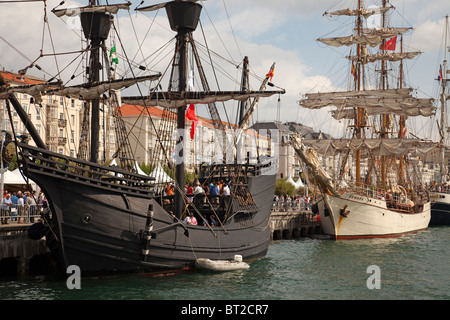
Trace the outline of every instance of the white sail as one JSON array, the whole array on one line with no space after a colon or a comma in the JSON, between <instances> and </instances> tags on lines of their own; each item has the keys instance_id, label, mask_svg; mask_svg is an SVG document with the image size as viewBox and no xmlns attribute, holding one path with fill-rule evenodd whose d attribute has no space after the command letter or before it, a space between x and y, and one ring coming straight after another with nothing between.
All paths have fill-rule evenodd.
<instances>
[{"instance_id":1,"label":"white sail","mask_svg":"<svg viewBox=\"0 0 450 320\"><path fill-rule=\"evenodd\" d=\"M319 109L325 107L337 107L333 112L333 116L337 119L352 118L351 112L348 108L358 107L368 109L368 114L392 114L406 116L430 116L434 114L435 108L433 105L433 99L427 99L415 98L408 93L413 89L408 88L404 89L376 90L353 91L349 91L322 93L314 93L306 94L304 99L298 102L301 106L311 109Z\"/></svg>"},{"instance_id":2,"label":"white sail","mask_svg":"<svg viewBox=\"0 0 450 320\"><path fill-rule=\"evenodd\" d=\"M126 3L109 5L93 6L89 6L76 8L56 9L52 10L52 11L57 17L68 16L75 16L79 14L79 13L88 12L95 12L110 13L115 14L117 13L119 9L123 9L128 10L131 5L131 1Z\"/></svg>"},{"instance_id":3,"label":"white sail","mask_svg":"<svg viewBox=\"0 0 450 320\"><path fill-rule=\"evenodd\" d=\"M320 38L316 40L319 41L330 46L338 47L343 46L348 46L356 44L361 44L368 45L374 47L381 44L384 38L379 35L360 35L362 36L354 35L340 37L324 38Z\"/></svg>"},{"instance_id":4,"label":"white sail","mask_svg":"<svg viewBox=\"0 0 450 320\"><path fill-rule=\"evenodd\" d=\"M352 61L359 61L363 63L363 64L370 63L382 60L389 61L394 61L392 62L399 61L405 59L412 59L418 56L422 52L407 52L397 53L383 52L385 53L381 53L371 54L361 55L361 57L353 56L347 56L348 59Z\"/></svg>"},{"instance_id":5,"label":"white sail","mask_svg":"<svg viewBox=\"0 0 450 320\"><path fill-rule=\"evenodd\" d=\"M382 156L383 155L406 155L417 156L425 154L429 152L438 146L438 143L419 139L395 139L391 138L387 139L358 139L339 139L317 140L303 140L302 142L305 146L312 147L318 154L331 156L339 152L345 152L348 150L354 151L359 150L367 150L366 157L369 153L372 155Z\"/></svg>"},{"instance_id":6,"label":"white sail","mask_svg":"<svg viewBox=\"0 0 450 320\"><path fill-rule=\"evenodd\" d=\"M379 8L366 8L368 9L363 8L359 10L358 9L354 10L349 8L345 9L328 12L325 12L324 15L328 15L332 16L336 15L357 16L361 15L365 17L366 18L372 15L381 13L386 12L392 8L389 7L383 7Z\"/></svg>"}]
</instances>

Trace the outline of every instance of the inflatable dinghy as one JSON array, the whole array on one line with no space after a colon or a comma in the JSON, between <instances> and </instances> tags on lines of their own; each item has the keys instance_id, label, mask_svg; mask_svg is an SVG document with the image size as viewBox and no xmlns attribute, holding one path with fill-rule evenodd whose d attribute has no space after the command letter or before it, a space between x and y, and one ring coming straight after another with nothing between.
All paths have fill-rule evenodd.
<instances>
[{"instance_id":1,"label":"inflatable dinghy","mask_svg":"<svg viewBox=\"0 0 450 320\"><path fill-rule=\"evenodd\" d=\"M242 261L242 256L238 255L235 255L234 260L215 260L200 258L196 260L196 266L198 269L214 271L231 271L236 270L249 269L250 265Z\"/></svg>"}]
</instances>

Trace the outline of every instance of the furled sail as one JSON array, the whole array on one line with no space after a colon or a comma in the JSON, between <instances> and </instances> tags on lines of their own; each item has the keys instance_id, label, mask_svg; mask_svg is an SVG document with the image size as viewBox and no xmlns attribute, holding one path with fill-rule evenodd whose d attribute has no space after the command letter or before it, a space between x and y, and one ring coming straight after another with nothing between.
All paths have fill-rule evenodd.
<instances>
[{"instance_id":1,"label":"furled sail","mask_svg":"<svg viewBox=\"0 0 450 320\"><path fill-rule=\"evenodd\" d=\"M389 61L394 61L392 62L399 61L405 59L412 59L422 53L420 52L409 52L395 53L383 52L385 53L367 54L361 55L360 57L354 56L347 56L348 59L352 61L359 61L365 64L374 62L382 60Z\"/></svg>"},{"instance_id":2,"label":"furled sail","mask_svg":"<svg viewBox=\"0 0 450 320\"><path fill-rule=\"evenodd\" d=\"M369 8L367 9L363 8L359 10L353 10L349 8L335 11L327 12L324 13L324 15L328 15L333 16L338 15L355 16L359 16L361 15L367 18L372 15L377 14L381 14L386 12L390 9L392 8L388 7L381 7L379 8Z\"/></svg>"},{"instance_id":3,"label":"furled sail","mask_svg":"<svg viewBox=\"0 0 450 320\"><path fill-rule=\"evenodd\" d=\"M305 95L306 99L301 100L299 104L304 107L311 109L319 109L325 107L336 107L337 109L333 111L333 116L337 119L348 118L352 118L349 108L357 107L367 109L369 114L392 114L406 116L430 116L434 114L435 108L433 105L433 99L429 99L415 98L408 93L413 89L407 88L403 89L374 90L356 91L350 91L323 93L313 93Z\"/></svg>"},{"instance_id":4,"label":"furled sail","mask_svg":"<svg viewBox=\"0 0 450 320\"><path fill-rule=\"evenodd\" d=\"M117 90L128 87L139 82L146 81L151 81L156 80L160 77L160 73L155 75L132 78L123 79L100 82L95 82L91 84L84 84L75 86L59 88L47 91L47 94L51 94L65 96L85 100L90 100L95 99L99 97L106 92L110 90Z\"/></svg>"},{"instance_id":5,"label":"furled sail","mask_svg":"<svg viewBox=\"0 0 450 320\"><path fill-rule=\"evenodd\" d=\"M295 135L291 137L291 143L293 147L297 154L307 166L311 169L311 173L318 183L322 185L329 193L334 195L338 195L331 177L319 160L314 149L305 147L299 135Z\"/></svg>"},{"instance_id":6,"label":"furled sail","mask_svg":"<svg viewBox=\"0 0 450 320\"><path fill-rule=\"evenodd\" d=\"M0 98L4 99L5 97L6 99L9 94L19 93L31 95L35 100L36 103L41 103L42 101L42 94L46 92L51 86L55 87L55 83L43 83L45 82L37 84L30 85L16 86L5 87L0 89Z\"/></svg>"},{"instance_id":7,"label":"furled sail","mask_svg":"<svg viewBox=\"0 0 450 320\"><path fill-rule=\"evenodd\" d=\"M343 46L348 46L358 44L363 45L367 45L373 47L381 44L383 40L384 40L403 33L411 29L406 27L404 28L364 28L361 35L353 35L341 37L321 38L316 40L328 45L336 47Z\"/></svg>"},{"instance_id":8,"label":"furled sail","mask_svg":"<svg viewBox=\"0 0 450 320\"><path fill-rule=\"evenodd\" d=\"M277 94L283 94L286 90L280 90L278 91L208 91L202 92L194 91L172 92L156 92L149 96L143 97L135 96L137 97L122 97L122 101L126 103L147 106L158 106L168 108L177 108L192 104L207 104L231 100L239 100L243 101L250 98L267 97Z\"/></svg>"},{"instance_id":9,"label":"furled sail","mask_svg":"<svg viewBox=\"0 0 450 320\"><path fill-rule=\"evenodd\" d=\"M343 46L348 46L356 44L361 44L368 45L374 47L382 43L383 39L380 35L360 35L362 36L354 35L349 35L351 36L340 37L324 38L320 38L316 40L319 41L330 46L338 47Z\"/></svg>"},{"instance_id":10,"label":"furled sail","mask_svg":"<svg viewBox=\"0 0 450 320\"><path fill-rule=\"evenodd\" d=\"M359 139L353 138L355 139L335 139L313 140L303 140L302 143L306 146L312 147L318 154L331 156L339 152L343 152L359 150L367 150L366 157L369 153L372 155L382 156L383 155L404 155L419 156L429 152L438 146L438 143L420 139L391 139Z\"/></svg>"},{"instance_id":11,"label":"furled sail","mask_svg":"<svg viewBox=\"0 0 450 320\"><path fill-rule=\"evenodd\" d=\"M83 12L95 12L110 13L115 14L117 13L119 9L123 9L128 10L131 5L131 1L126 3L116 4L110 5L92 6L88 6L76 8L57 9L53 9L52 11L57 17L68 16L75 16Z\"/></svg>"}]
</instances>

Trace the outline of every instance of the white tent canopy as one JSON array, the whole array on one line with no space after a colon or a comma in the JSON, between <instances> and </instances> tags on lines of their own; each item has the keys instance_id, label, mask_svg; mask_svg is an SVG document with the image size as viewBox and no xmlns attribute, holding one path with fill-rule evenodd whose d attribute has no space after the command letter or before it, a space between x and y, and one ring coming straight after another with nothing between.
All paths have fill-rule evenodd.
<instances>
[{"instance_id":1,"label":"white tent canopy","mask_svg":"<svg viewBox=\"0 0 450 320\"><path fill-rule=\"evenodd\" d=\"M286 182L291 184L295 186L295 183L291 176L289 176L287 180L286 181Z\"/></svg>"},{"instance_id":2,"label":"white tent canopy","mask_svg":"<svg viewBox=\"0 0 450 320\"><path fill-rule=\"evenodd\" d=\"M173 180L164 170L161 166L160 164L157 164L153 171L148 175L156 179L156 183L163 183L172 182Z\"/></svg>"},{"instance_id":3,"label":"white tent canopy","mask_svg":"<svg viewBox=\"0 0 450 320\"><path fill-rule=\"evenodd\" d=\"M299 177L296 183L295 184L296 188L305 187L305 186L300 177Z\"/></svg>"},{"instance_id":4,"label":"white tent canopy","mask_svg":"<svg viewBox=\"0 0 450 320\"><path fill-rule=\"evenodd\" d=\"M19 169L18 168L12 171L6 170L4 173L4 184L27 184L27 180L23 177ZM31 180L28 180L29 183L35 185L35 182Z\"/></svg>"},{"instance_id":5,"label":"white tent canopy","mask_svg":"<svg viewBox=\"0 0 450 320\"><path fill-rule=\"evenodd\" d=\"M138 174L142 175L147 176L147 175L139 166L137 162L135 162L135 164L134 168Z\"/></svg>"}]
</instances>

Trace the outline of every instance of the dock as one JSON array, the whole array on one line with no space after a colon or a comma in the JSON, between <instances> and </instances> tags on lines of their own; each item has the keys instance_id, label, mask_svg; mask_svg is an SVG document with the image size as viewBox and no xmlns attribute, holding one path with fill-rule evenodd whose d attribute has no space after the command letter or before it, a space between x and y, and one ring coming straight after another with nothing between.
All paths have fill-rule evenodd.
<instances>
[{"instance_id":1,"label":"dock","mask_svg":"<svg viewBox=\"0 0 450 320\"><path fill-rule=\"evenodd\" d=\"M320 227L320 222L317 218L317 215L306 209L295 211L272 211L270 222L271 232L272 230L271 236L272 240L291 239L297 239L303 237L308 237L321 232Z\"/></svg>"},{"instance_id":2,"label":"dock","mask_svg":"<svg viewBox=\"0 0 450 320\"><path fill-rule=\"evenodd\" d=\"M45 243L45 238L38 240L34 240L29 237L27 230L33 224L29 223L11 223L0 225L0 277L9 277L19 275L29 275L38 274L45 271L42 269L48 269L49 259L48 257L49 251Z\"/></svg>"}]
</instances>

